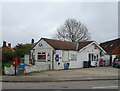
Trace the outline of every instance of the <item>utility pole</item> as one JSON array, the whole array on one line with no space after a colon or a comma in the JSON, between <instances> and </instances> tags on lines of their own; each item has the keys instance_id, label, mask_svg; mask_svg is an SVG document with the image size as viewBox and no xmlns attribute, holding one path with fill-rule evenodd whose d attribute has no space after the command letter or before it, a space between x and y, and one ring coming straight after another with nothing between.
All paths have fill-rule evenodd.
<instances>
[{"instance_id":1,"label":"utility pole","mask_svg":"<svg viewBox=\"0 0 120 91\"><path fill-rule=\"evenodd\" d=\"M110 53L110 66L112 66L112 55Z\"/></svg>"},{"instance_id":2,"label":"utility pole","mask_svg":"<svg viewBox=\"0 0 120 91\"><path fill-rule=\"evenodd\" d=\"M52 70L54 70L54 53L52 53Z\"/></svg>"},{"instance_id":3,"label":"utility pole","mask_svg":"<svg viewBox=\"0 0 120 91\"><path fill-rule=\"evenodd\" d=\"M52 70L54 70L54 55L56 52L56 50L53 50L52 53Z\"/></svg>"},{"instance_id":4,"label":"utility pole","mask_svg":"<svg viewBox=\"0 0 120 91\"><path fill-rule=\"evenodd\" d=\"M16 65L14 65L15 69L15 77L16 75Z\"/></svg>"}]
</instances>

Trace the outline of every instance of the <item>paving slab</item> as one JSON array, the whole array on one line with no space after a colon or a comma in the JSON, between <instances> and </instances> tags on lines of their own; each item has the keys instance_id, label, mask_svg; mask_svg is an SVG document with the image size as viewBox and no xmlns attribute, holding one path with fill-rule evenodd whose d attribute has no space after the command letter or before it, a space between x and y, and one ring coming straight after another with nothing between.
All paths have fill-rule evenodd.
<instances>
[{"instance_id":1,"label":"paving slab","mask_svg":"<svg viewBox=\"0 0 120 91\"><path fill-rule=\"evenodd\" d=\"M118 75L118 70L120 70L112 67L97 67L95 68L91 68L75 69L65 70L53 71L37 72L32 73L28 74L23 74L15 76L3 76L2 79L3 82L48 82L63 81L84 81L99 80L119 80L120 77Z\"/></svg>"}]
</instances>

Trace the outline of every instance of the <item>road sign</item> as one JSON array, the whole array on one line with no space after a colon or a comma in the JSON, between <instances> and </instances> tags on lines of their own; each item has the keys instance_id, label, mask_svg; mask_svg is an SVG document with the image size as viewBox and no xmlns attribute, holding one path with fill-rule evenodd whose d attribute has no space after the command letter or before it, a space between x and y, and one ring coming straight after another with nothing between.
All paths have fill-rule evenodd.
<instances>
[{"instance_id":1,"label":"road sign","mask_svg":"<svg viewBox=\"0 0 120 91\"><path fill-rule=\"evenodd\" d=\"M24 63L20 63L20 68L25 68L25 64Z\"/></svg>"}]
</instances>

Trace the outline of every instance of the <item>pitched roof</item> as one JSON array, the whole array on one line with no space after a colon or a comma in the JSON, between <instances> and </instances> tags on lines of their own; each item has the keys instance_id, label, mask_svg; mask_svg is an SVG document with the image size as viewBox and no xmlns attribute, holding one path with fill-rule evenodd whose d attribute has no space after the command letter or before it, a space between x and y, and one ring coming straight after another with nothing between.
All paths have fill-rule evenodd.
<instances>
[{"instance_id":1,"label":"pitched roof","mask_svg":"<svg viewBox=\"0 0 120 91\"><path fill-rule=\"evenodd\" d=\"M78 50L82 49L84 47L93 42L94 41L86 41L84 42L79 42Z\"/></svg>"},{"instance_id":2,"label":"pitched roof","mask_svg":"<svg viewBox=\"0 0 120 91\"><path fill-rule=\"evenodd\" d=\"M12 48L8 46L3 46L2 49L8 51L13 51L13 48Z\"/></svg>"},{"instance_id":3,"label":"pitched roof","mask_svg":"<svg viewBox=\"0 0 120 91\"><path fill-rule=\"evenodd\" d=\"M70 42L66 41L56 40L53 39L41 38L45 41L55 49L58 50L76 50L77 42Z\"/></svg>"},{"instance_id":4,"label":"pitched roof","mask_svg":"<svg viewBox=\"0 0 120 91\"><path fill-rule=\"evenodd\" d=\"M91 43L94 41L89 41L81 42L77 43L79 42L74 42L64 41L52 39L43 38L41 38L45 41L55 49L58 50L75 50L79 50ZM77 49L77 45L79 44L78 49Z\"/></svg>"},{"instance_id":5,"label":"pitched roof","mask_svg":"<svg viewBox=\"0 0 120 91\"><path fill-rule=\"evenodd\" d=\"M109 54L111 54L120 44L120 38L112 40L105 42L101 43L100 46Z\"/></svg>"},{"instance_id":6,"label":"pitched roof","mask_svg":"<svg viewBox=\"0 0 120 91\"><path fill-rule=\"evenodd\" d=\"M120 45L110 54L116 55L120 55Z\"/></svg>"}]
</instances>

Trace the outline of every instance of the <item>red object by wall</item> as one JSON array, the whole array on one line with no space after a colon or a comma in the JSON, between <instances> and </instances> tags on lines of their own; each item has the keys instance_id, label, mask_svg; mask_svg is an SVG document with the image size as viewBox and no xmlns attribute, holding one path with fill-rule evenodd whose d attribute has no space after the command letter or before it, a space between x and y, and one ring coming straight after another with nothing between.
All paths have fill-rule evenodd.
<instances>
[{"instance_id":1,"label":"red object by wall","mask_svg":"<svg viewBox=\"0 0 120 91\"><path fill-rule=\"evenodd\" d=\"M94 45L94 49L97 49L97 47L98 46Z\"/></svg>"},{"instance_id":2,"label":"red object by wall","mask_svg":"<svg viewBox=\"0 0 120 91\"><path fill-rule=\"evenodd\" d=\"M42 56L42 58L46 58L46 56Z\"/></svg>"},{"instance_id":3,"label":"red object by wall","mask_svg":"<svg viewBox=\"0 0 120 91\"><path fill-rule=\"evenodd\" d=\"M18 65L18 58L13 58L13 65Z\"/></svg>"},{"instance_id":4,"label":"red object by wall","mask_svg":"<svg viewBox=\"0 0 120 91\"><path fill-rule=\"evenodd\" d=\"M103 61L102 58L99 62L99 65L103 65Z\"/></svg>"}]
</instances>

